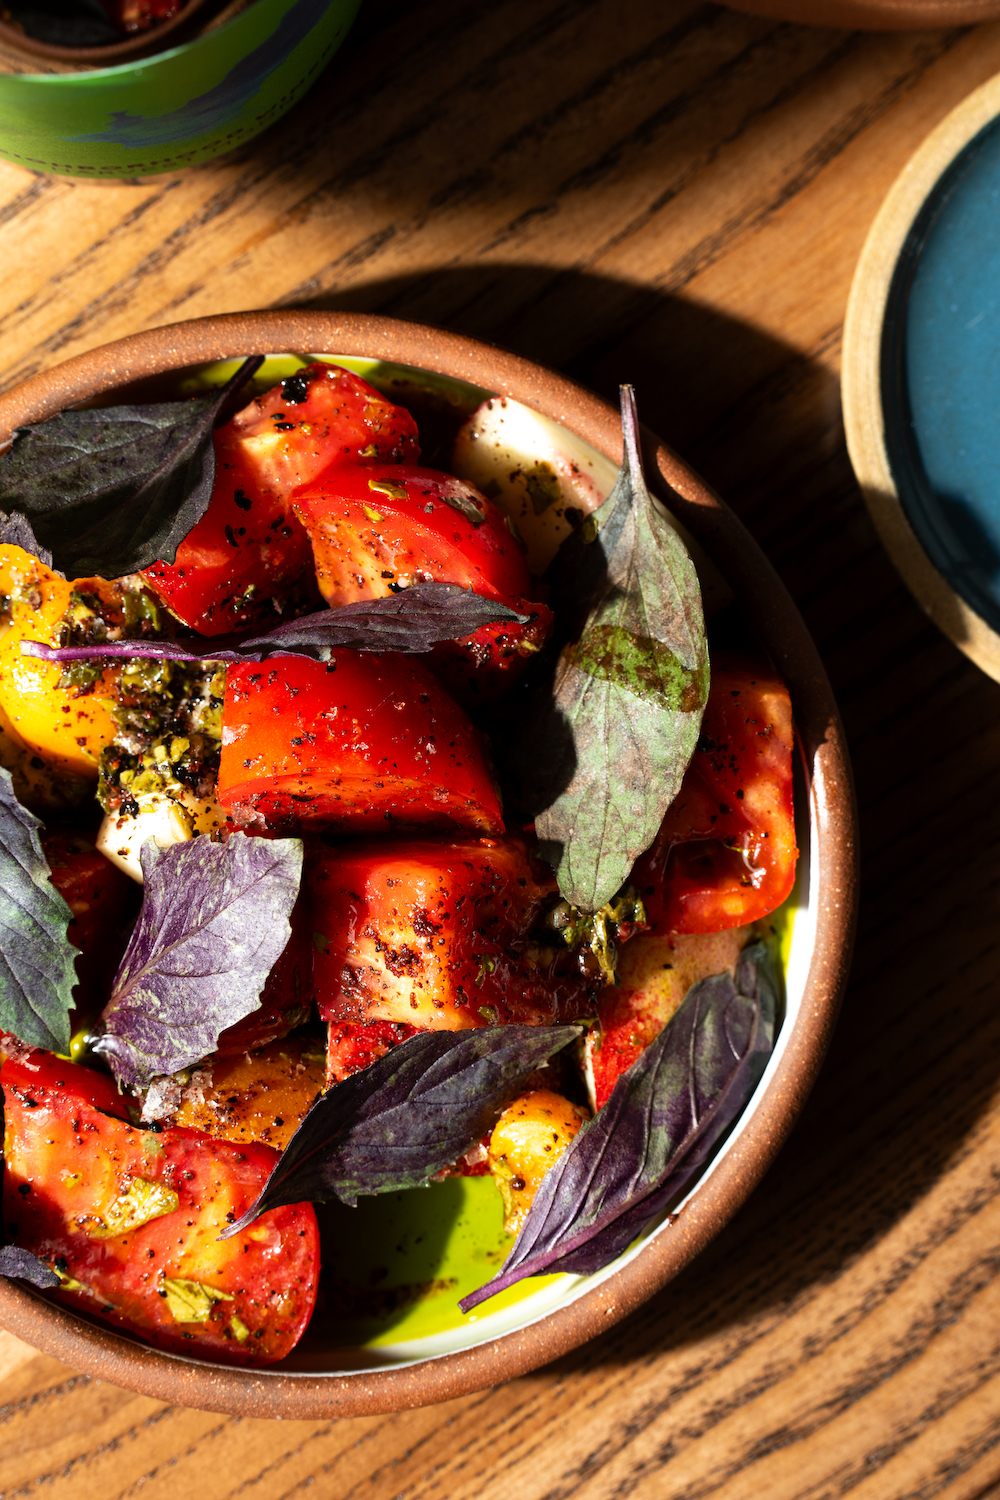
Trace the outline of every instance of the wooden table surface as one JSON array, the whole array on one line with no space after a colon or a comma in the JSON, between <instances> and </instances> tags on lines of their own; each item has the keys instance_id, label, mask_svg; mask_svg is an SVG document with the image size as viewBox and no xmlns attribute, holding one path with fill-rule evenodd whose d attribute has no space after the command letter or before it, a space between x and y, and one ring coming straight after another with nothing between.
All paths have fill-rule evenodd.
<instances>
[{"instance_id":1,"label":"wooden table surface","mask_svg":"<svg viewBox=\"0 0 1000 1500\"><path fill-rule=\"evenodd\" d=\"M722 492L771 554L815 634L840 699L855 760L863 836L862 914L853 980L830 1056L799 1127L751 1202L694 1266L633 1318L559 1363L492 1392L393 1417L325 1422L241 1421L158 1404L80 1375L0 1334L0 1497L284 1500L307 1495L378 1500L697 1500L833 1500L963 1500L1000 1495L1000 805L1000 694L920 614L884 557L863 508L843 444L838 385L841 324L854 264L880 200L920 140L964 95L1000 68L1000 27L876 36L799 28L684 0L370 0L347 47L298 110L234 158L180 177L113 186L55 181L0 164L0 380L4 384L131 330L211 312L290 305L392 312L494 340L611 394L622 377L638 385L642 415Z\"/></svg>"}]
</instances>

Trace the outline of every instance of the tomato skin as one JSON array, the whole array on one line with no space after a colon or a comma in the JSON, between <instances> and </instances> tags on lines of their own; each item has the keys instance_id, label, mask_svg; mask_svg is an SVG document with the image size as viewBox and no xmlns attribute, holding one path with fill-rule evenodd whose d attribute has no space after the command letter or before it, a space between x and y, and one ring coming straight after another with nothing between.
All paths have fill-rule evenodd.
<instances>
[{"instance_id":1,"label":"tomato skin","mask_svg":"<svg viewBox=\"0 0 1000 1500\"><path fill-rule=\"evenodd\" d=\"M652 933L710 933L755 922L771 912L789 896L794 885L797 854L794 826L791 705L787 688L771 669L727 652L713 658L711 686L697 750L651 849L637 863L631 879L645 902Z\"/></svg>"},{"instance_id":2,"label":"tomato skin","mask_svg":"<svg viewBox=\"0 0 1000 1500\"><path fill-rule=\"evenodd\" d=\"M513 537L497 507L473 487L445 473L412 465L388 467L345 463L328 469L317 481L294 495L294 509L311 536L319 586L331 607L383 596L416 583L435 581L458 585L533 617L527 624L489 625L460 640L441 643L434 648L428 665L453 693L476 705L497 697L514 682L551 633L552 616L546 605L528 601L531 585L523 547ZM448 502L445 495L459 495L484 517L479 526Z\"/></svg>"},{"instance_id":3,"label":"tomato skin","mask_svg":"<svg viewBox=\"0 0 1000 1500\"><path fill-rule=\"evenodd\" d=\"M173 565L161 560L142 570L142 577L165 605L183 623L208 637L253 624L270 610L273 596L281 597L311 567L311 548L306 534L294 516L287 501L268 485L255 459L231 423L215 432L216 476L209 507L177 549Z\"/></svg>"},{"instance_id":4,"label":"tomato skin","mask_svg":"<svg viewBox=\"0 0 1000 1500\"><path fill-rule=\"evenodd\" d=\"M416 427L408 412L392 405L358 377L333 365L313 364L256 399L214 434L216 479L208 510L177 549L174 563L156 562L142 575L177 618L207 637L255 623L268 612L273 595L280 597L313 567L310 540L291 509L290 492L314 479L328 465L371 450L370 458L381 461L418 457Z\"/></svg>"},{"instance_id":5,"label":"tomato skin","mask_svg":"<svg viewBox=\"0 0 1000 1500\"><path fill-rule=\"evenodd\" d=\"M328 1026L328 1038L326 1080L327 1087L361 1071L386 1054L395 1046L418 1031L417 1027L406 1023L386 1021L357 1022L343 1021L331 1021Z\"/></svg>"},{"instance_id":6,"label":"tomato skin","mask_svg":"<svg viewBox=\"0 0 1000 1500\"><path fill-rule=\"evenodd\" d=\"M751 937L750 928L732 928L713 933L664 936L645 933L633 937L620 953L616 986L605 988L597 1001L598 1026L586 1034L585 1057L592 1084L592 1104L598 1109L607 1101L618 1078L633 1064L675 1014L692 984L703 978L734 970L739 954Z\"/></svg>"},{"instance_id":7,"label":"tomato skin","mask_svg":"<svg viewBox=\"0 0 1000 1500\"><path fill-rule=\"evenodd\" d=\"M315 1039L286 1038L249 1052L222 1057L216 1054L198 1069L197 1088L187 1089L170 1124L206 1131L212 1138L242 1144L256 1141L283 1152L324 1087L324 1061Z\"/></svg>"},{"instance_id":8,"label":"tomato skin","mask_svg":"<svg viewBox=\"0 0 1000 1500\"><path fill-rule=\"evenodd\" d=\"M394 826L463 827L494 834L504 830L500 802L489 772L484 743L464 714L421 663L399 655L342 651L328 664L290 657L262 664L240 663L228 669L217 800L241 822L279 827L299 826L387 832Z\"/></svg>"},{"instance_id":9,"label":"tomato skin","mask_svg":"<svg viewBox=\"0 0 1000 1500\"><path fill-rule=\"evenodd\" d=\"M81 1285L58 1290L59 1299L139 1333L161 1348L233 1364L267 1365L289 1353L306 1327L315 1303L319 1257L318 1228L310 1203L270 1211L238 1237L220 1243L218 1233L251 1205L279 1155L266 1146L229 1144L190 1129L140 1130L121 1118L124 1104L109 1078L38 1051L9 1057L0 1071L6 1114L4 1216L10 1238ZM108 1233L116 1205L136 1182L146 1190L177 1193L178 1207L121 1234ZM206 1321L176 1321L162 1292L163 1279L197 1282L225 1295L212 1303Z\"/></svg>"},{"instance_id":10,"label":"tomato skin","mask_svg":"<svg viewBox=\"0 0 1000 1500\"><path fill-rule=\"evenodd\" d=\"M39 835L51 872L50 879L74 913L67 930L68 940L80 951L76 961L78 982L73 991L76 1009L84 1020L96 1016L103 1008L127 942L128 925L137 908L135 882L98 852L91 842L72 830L46 829Z\"/></svg>"},{"instance_id":11,"label":"tomato skin","mask_svg":"<svg viewBox=\"0 0 1000 1500\"><path fill-rule=\"evenodd\" d=\"M110 618L114 619L118 593L115 584L96 578L67 581L17 546L1 546L0 551L0 593L10 596L10 623L0 629L0 717L13 736L62 777L96 780L102 749L113 741L118 731L111 711L118 674L114 668L102 673L91 692L81 693L59 686L64 670L61 665L21 654L21 643L32 639L59 646L61 627L75 590L99 594Z\"/></svg>"},{"instance_id":12,"label":"tomato skin","mask_svg":"<svg viewBox=\"0 0 1000 1500\"><path fill-rule=\"evenodd\" d=\"M316 996L322 1019L332 1023L392 1022L428 1030L456 1030L507 1023L546 1024L574 1019L588 1010L593 983L576 969L573 958L561 944L542 951L530 936L543 907L557 892L551 869L530 857L521 839L446 839L314 849L307 860L305 880L314 931Z\"/></svg>"},{"instance_id":13,"label":"tomato skin","mask_svg":"<svg viewBox=\"0 0 1000 1500\"><path fill-rule=\"evenodd\" d=\"M327 470L317 482L294 495L294 509L311 536L319 587L332 607L381 596L415 583L437 581L457 584L491 598L520 598L529 591L529 575L522 548L515 540L495 506L471 486L447 474L411 465L385 467L342 464ZM458 495L484 517L478 526L442 497Z\"/></svg>"}]
</instances>

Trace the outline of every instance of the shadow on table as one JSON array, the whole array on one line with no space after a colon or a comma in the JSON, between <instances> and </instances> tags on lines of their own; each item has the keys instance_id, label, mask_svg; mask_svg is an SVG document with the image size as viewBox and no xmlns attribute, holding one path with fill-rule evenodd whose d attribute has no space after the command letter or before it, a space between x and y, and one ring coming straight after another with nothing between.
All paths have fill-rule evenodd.
<instances>
[{"instance_id":1,"label":"shadow on table","mask_svg":"<svg viewBox=\"0 0 1000 1500\"><path fill-rule=\"evenodd\" d=\"M826 361L840 334L833 329L825 347L804 355L746 325L680 298L586 273L495 265L442 271L362 287L312 304L406 316L493 341L554 367L613 399L620 379L636 384L643 420L680 451L724 495L774 560L817 639L844 713L858 783L863 853L863 906L852 981L828 1059L794 1134L747 1205L687 1271L620 1327L558 1363L567 1372L718 1338L734 1352L774 1320L789 1319L881 1241L880 1271L872 1269L855 1307L849 1297L803 1324L818 1352L888 1293L997 1188L985 1162L978 1185L952 1190L948 1212L934 1213L934 1188L962 1154L995 1093L1000 1054L998 913L1000 882L1000 801L992 792L1000 749L1000 694L926 620L901 585L870 525L843 446L837 378ZM889 1232L909 1214L927 1214L921 1229L908 1225L895 1252ZM949 1302L939 1316L955 1317L957 1303Z\"/></svg>"}]
</instances>

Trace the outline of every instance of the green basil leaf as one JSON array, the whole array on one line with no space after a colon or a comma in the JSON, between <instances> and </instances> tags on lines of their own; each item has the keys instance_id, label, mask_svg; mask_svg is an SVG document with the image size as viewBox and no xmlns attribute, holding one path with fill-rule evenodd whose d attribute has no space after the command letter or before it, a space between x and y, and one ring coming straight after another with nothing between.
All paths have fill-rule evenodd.
<instances>
[{"instance_id":1,"label":"green basil leaf","mask_svg":"<svg viewBox=\"0 0 1000 1500\"><path fill-rule=\"evenodd\" d=\"M67 938L71 909L49 880L50 870L39 839L40 821L20 804L14 792L10 772L0 768L0 1030L10 1032L24 1044L66 1054L70 1043L69 1015L73 1004L72 992L77 980L75 969L76 951Z\"/></svg>"},{"instance_id":2,"label":"green basil leaf","mask_svg":"<svg viewBox=\"0 0 1000 1500\"><path fill-rule=\"evenodd\" d=\"M176 402L64 411L43 422L16 429L11 448L0 459L0 542L20 546L66 577L120 577L159 560L173 563L178 545L202 517L211 498L215 473L213 430L238 409L238 395L262 362L262 357L249 358L217 394Z\"/></svg>"},{"instance_id":3,"label":"green basil leaf","mask_svg":"<svg viewBox=\"0 0 1000 1500\"><path fill-rule=\"evenodd\" d=\"M554 606L568 623L568 635L556 665L554 681L527 715L517 758L526 802L534 816L544 856L555 866L561 895L580 909L595 913L622 887L636 859L653 841L695 748L708 689L709 672L700 590L694 566L676 531L650 496L643 478L633 388L622 386L623 465L610 498L563 544L552 568Z\"/></svg>"}]
</instances>

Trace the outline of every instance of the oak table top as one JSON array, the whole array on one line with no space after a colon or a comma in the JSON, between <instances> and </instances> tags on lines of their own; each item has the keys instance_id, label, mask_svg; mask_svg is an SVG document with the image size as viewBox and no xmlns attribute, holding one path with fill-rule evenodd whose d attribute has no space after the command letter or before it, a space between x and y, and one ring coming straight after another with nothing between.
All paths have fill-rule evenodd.
<instances>
[{"instance_id":1,"label":"oak table top","mask_svg":"<svg viewBox=\"0 0 1000 1500\"><path fill-rule=\"evenodd\" d=\"M699 1260L635 1316L561 1362L493 1391L393 1417L321 1422L242 1421L163 1405L84 1377L0 1333L0 1497L93 1500L306 1496L468 1500L696 1500L833 1500L967 1500L1000 1495L1000 914L1000 692L922 617L880 549L851 473L839 418L838 362L845 301L863 238L887 189L923 136L968 92L1000 69L1000 25L883 36L800 28L688 0L370 0L348 45L303 104L268 134L221 164L141 184L67 183L0 164L0 385L127 332L201 314L261 307L349 308L414 318L496 341L612 395L620 378L637 384L643 416L728 499L772 556L814 632L838 693L854 755L863 830L862 919L851 987L830 1055L800 1125L749 1204Z\"/></svg>"}]
</instances>

